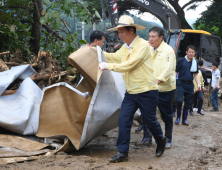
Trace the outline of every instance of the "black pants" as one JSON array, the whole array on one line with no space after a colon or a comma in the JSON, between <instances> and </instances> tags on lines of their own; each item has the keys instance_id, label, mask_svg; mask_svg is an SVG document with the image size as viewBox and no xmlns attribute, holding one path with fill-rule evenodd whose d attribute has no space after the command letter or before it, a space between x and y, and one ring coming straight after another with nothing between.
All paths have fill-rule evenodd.
<instances>
[{"instance_id":1,"label":"black pants","mask_svg":"<svg viewBox=\"0 0 222 170\"><path fill-rule=\"evenodd\" d=\"M133 123L133 117L137 109L139 108L141 112L144 122L152 133L154 137L157 142L161 140L162 140L163 135L161 127L159 123L156 119L156 109L158 98L158 91L156 90L146 92L137 94L130 94L126 91L125 96L121 106L121 111L119 117L119 133L117 141L117 148L119 152L128 152L129 150L130 138L131 127Z\"/></svg>"},{"instance_id":2,"label":"black pants","mask_svg":"<svg viewBox=\"0 0 222 170\"><path fill-rule=\"evenodd\" d=\"M203 104L203 91L202 90L200 91L196 91L198 92L194 93L193 98L193 106L191 105L190 110L191 111L193 111L193 107L195 108L197 108L197 102L199 104Z\"/></svg>"},{"instance_id":3,"label":"black pants","mask_svg":"<svg viewBox=\"0 0 222 170\"><path fill-rule=\"evenodd\" d=\"M184 101L184 108L186 109L190 109L191 103L192 105L194 90L194 86L193 82L192 82L188 84L185 83L185 82L178 80L177 81L177 107L182 107L183 99ZM183 98L184 96L184 100Z\"/></svg>"},{"instance_id":4,"label":"black pants","mask_svg":"<svg viewBox=\"0 0 222 170\"><path fill-rule=\"evenodd\" d=\"M158 107L160 111L162 118L165 124L165 126L173 126L173 112L172 101L174 94L174 90L167 92L159 92L158 95L159 96L158 101Z\"/></svg>"}]
</instances>

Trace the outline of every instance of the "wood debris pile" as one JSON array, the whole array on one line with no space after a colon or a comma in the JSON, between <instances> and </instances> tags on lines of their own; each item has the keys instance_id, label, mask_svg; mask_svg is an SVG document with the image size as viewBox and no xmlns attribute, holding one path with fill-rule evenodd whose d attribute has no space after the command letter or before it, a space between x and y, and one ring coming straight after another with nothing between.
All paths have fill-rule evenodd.
<instances>
[{"instance_id":1,"label":"wood debris pile","mask_svg":"<svg viewBox=\"0 0 222 170\"><path fill-rule=\"evenodd\" d=\"M78 77L78 73L76 69L75 68L64 71L60 71L60 69L56 64L56 60L51 58L50 52L39 51L38 55L36 58L34 55L32 60L28 62L24 62L23 59L21 50L17 50L16 52L12 54L8 51L0 53L0 72L6 71L10 69L11 67L16 66L27 64L29 64L33 67L36 72L37 73L29 77L41 88L46 87L59 82L65 82L69 84L75 88L77 84L76 80ZM3 95L9 95L14 93L18 88L22 82L22 80L20 79L16 79L7 89Z\"/></svg>"}]
</instances>

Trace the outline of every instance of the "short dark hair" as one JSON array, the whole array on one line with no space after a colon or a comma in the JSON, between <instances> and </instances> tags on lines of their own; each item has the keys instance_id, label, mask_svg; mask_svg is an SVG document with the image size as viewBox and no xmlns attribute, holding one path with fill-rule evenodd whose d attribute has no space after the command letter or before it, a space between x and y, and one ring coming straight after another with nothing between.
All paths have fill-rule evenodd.
<instances>
[{"instance_id":1,"label":"short dark hair","mask_svg":"<svg viewBox=\"0 0 222 170\"><path fill-rule=\"evenodd\" d=\"M156 32L157 32L159 37L162 36L163 36L164 39L164 31L161 27L155 26L153 27L149 30L149 34L151 31Z\"/></svg>"},{"instance_id":2,"label":"short dark hair","mask_svg":"<svg viewBox=\"0 0 222 170\"><path fill-rule=\"evenodd\" d=\"M103 39L101 38L106 36L105 35L103 32L96 30L90 35L90 43L92 43L96 40L94 39L101 40Z\"/></svg>"},{"instance_id":3,"label":"short dark hair","mask_svg":"<svg viewBox=\"0 0 222 170\"><path fill-rule=\"evenodd\" d=\"M136 33L136 27L132 26L128 26L124 27L129 31L132 27L133 28L135 35Z\"/></svg>"},{"instance_id":4,"label":"short dark hair","mask_svg":"<svg viewBox=\"0 0 222 170\"><path fill-rule=\"evenodd\" d=\"M212 63L212 66L216 66L218 69L218 64L216 63Z\"/></svg>"},{"instance_id":5,"label":"short dark hair","mask_svg":"<svg viewBox=\"0 0 222 170\"><path fill-rule=\"evenodd\" d=\"M203 60L198 60L198 64L199 66L203 66L203 62L204 64Z\"/></svg>"},{"instance_id":6,"label":"short dark hair","mask_svg":"<svg viewBox=\"0 0 222 170\"><path fill-rule=\"evenodd\" d=\"M189 49L193 49L196 53L196 49L195 46L191 45L189 45L188 47L187 45L186 51L188 51Z\"/></svg>"}]
</instances>

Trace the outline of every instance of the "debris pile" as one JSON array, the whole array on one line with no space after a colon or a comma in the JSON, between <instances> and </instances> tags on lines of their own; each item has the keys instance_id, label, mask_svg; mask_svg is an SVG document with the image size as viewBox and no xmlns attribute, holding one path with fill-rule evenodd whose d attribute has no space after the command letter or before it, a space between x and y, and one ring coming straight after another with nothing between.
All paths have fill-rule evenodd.
<instances>
[{"instance_id":1,"label":"debris pile","mask_svg":"<svg viewBox=\"0 0 222 170\"><path fill-rule=\"evenodd\" d=\"M0 128L6 129L6 134L1 137L6 141L10 134L38 142L43 142L47 146L48 150L42 149L36 150L37 155L44 154L54 154L60 151L67 152L82 148L85 145L93 138L102 134L118 126L118 118L120 111L121 104L125 87L123 79L121 74L106 71L104 72L98 69L99 62L106 61L103 53L99 47L94 47L86 46L71 54L68 59L74 68L73 69L61 72L57 66L55 61L52 61L49 52L40 51L34 63L25 64L19 63L21 57L19 51L14 56L10 63L17 63L17 66L7 65L7 62L1 62L0 68L3 72L0 72L0 79L5 81L0 81ZM24 156L24 160L29 160L27 156L36 159L36 155L18 148L14 141L9 145L0 144L0 154L9 150L8 156L3 156L0 161L5 163L5 157L14 157L12 153L18 153L19 156ZM75 82L77 69L82 76L80 82ZM21 159L8 160L7 164L17 160L21 161ZM26 146L26 142L20 144L28 148L31 146ZM11 140L17 140L12 136ZM10 55L8 52L3 55Z\"/></svg>"}]
</instances>

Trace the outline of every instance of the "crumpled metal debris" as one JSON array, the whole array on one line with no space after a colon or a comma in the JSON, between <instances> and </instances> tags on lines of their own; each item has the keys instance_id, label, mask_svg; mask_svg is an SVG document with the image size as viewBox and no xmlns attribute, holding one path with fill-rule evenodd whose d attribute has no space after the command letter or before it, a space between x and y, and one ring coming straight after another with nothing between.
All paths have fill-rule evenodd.
<instances>
[{"instance_id":1,"label":"crumpled metal debris","mask_svg":"<svg viewBox=\"0 0 222 170\"><path fill-rule=\"evenodd\" d=\"M24 135L33 135L37 132L38 128L39 120L39 114L41 99L42 94L42 90L28 77L22 83L17 91L13 95L1 96L0 97L0 127L2 127L16 133ZM26 73L26 76L30 75L30 71L29 73ZM11 75L8 77L12 77Z\"/></svg>"}]
</instances>

